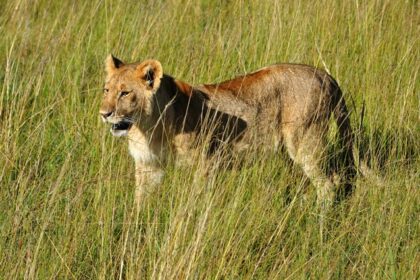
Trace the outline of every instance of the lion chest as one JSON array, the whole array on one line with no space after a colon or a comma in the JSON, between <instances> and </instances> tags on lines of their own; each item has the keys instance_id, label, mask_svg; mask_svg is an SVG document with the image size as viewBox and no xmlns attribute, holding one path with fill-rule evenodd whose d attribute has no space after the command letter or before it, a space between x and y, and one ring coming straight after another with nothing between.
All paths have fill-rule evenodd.
<instances>
[{"instance_id":1,"label":"lion chest","mask_svg":"<svg viewBox=\"0 0 420 280\"><path fill-rule=\"evenodd\" d=\"M129 152L130 154L136 162L149 163L156 162L158 159L157 155L146 145L140 145L137 143L133 143L133 141L129 141Z\"/></svg>"},{"instance_id":2,"label":"lion chest","mask_svg":"<svg viewBox=\"0 0 420 280\"><path fill-rule=\"evenodd\" d=\"M128 137L129 139L128 144L129 152L135 161L141 163L151 163L155 162L159 160L158 153L152 149L149 142L145 136L141 131L134 127L129 131Z\"/></svg>"}]
</instances>

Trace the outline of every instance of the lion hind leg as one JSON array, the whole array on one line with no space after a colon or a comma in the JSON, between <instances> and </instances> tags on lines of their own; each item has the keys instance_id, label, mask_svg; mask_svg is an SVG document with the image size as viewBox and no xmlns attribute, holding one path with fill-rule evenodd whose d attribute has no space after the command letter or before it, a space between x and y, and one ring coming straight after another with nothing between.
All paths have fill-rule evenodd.
<instances>
[{"instance_id":1,"label":"lion hind leg","mask_svg":"<svg viewBox=\"0 0 420 280\"><path fill-rule=\"evenodd\" d=\"M323 208L328 208L334 200L335 196L335 186L322 167L323 158L325 154L326 146L325 136L326 130L326 126L313 124L305 129L301 128L289 129L284 130L285 145L290 156L294 162L301 166L305 174L316 188L318 205L319 205Z\"/></svg>"}]
</instances>

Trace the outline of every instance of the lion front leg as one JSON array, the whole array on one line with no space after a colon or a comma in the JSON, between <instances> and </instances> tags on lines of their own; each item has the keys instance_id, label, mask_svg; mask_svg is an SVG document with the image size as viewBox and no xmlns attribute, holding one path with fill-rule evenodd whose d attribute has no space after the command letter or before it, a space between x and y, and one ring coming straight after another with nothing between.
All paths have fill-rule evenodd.
<instances>
[{"instance_id":1,"label":"lion front leg","mask_svg":"<svg viewBox=\"0 0 420 280\"><path fill-rule=\"evenodd\" d=\"M135 197L135 204L139 205L147 194L151 193L156 187L160 185L164 177L164 173L162 169L158 167L151 165L145 164L140 162L136 162L135 175L136 182Z\"/></svg>"}]
</instances>

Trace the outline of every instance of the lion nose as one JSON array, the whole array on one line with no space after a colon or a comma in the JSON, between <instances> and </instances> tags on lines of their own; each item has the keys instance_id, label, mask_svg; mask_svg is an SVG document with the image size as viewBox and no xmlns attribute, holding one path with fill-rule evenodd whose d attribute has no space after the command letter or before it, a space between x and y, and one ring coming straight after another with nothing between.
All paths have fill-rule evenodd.
<instances>
[{"instance_id":1,"label":"lion nose","mask_svg":"<svg viewBox=\"0 0 420 280\"><path fill-rule=\"evenodd\" d=\"M104 119L106 119L110 116L111 116L113 112L111 111L107 111L109 112L100 112L100 113Z\"/></svg>"}]
</instances>

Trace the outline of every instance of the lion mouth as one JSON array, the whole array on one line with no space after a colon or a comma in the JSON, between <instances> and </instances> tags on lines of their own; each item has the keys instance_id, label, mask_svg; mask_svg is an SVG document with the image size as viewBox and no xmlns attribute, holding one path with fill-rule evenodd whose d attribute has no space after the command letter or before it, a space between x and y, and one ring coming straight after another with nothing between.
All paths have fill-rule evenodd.
<instances>
[{"instance_id":1,"label":"lion mouth","mask_svg":"<svg viewBox=\"0 0 420 280\"><path fill-rule=\"evenodd\" d=\"M125 121L121 121L121 122L114 124L112 124L112 129L115 130L128 130L131 126L132 124L130 123Z\"/></svg>"},{"instance_id":2,"label":"lion mouth","mask_svg":"<svg viewBox=\"0 0 420 280\"><path fill-rule=\"evenodd\" d=\"M125 121L121 121L119 122L111 125L111 133L115 136L123 136L127 135L129 129L131 128L132 124L133 123Z\"/></svg>"}]
</instances>

